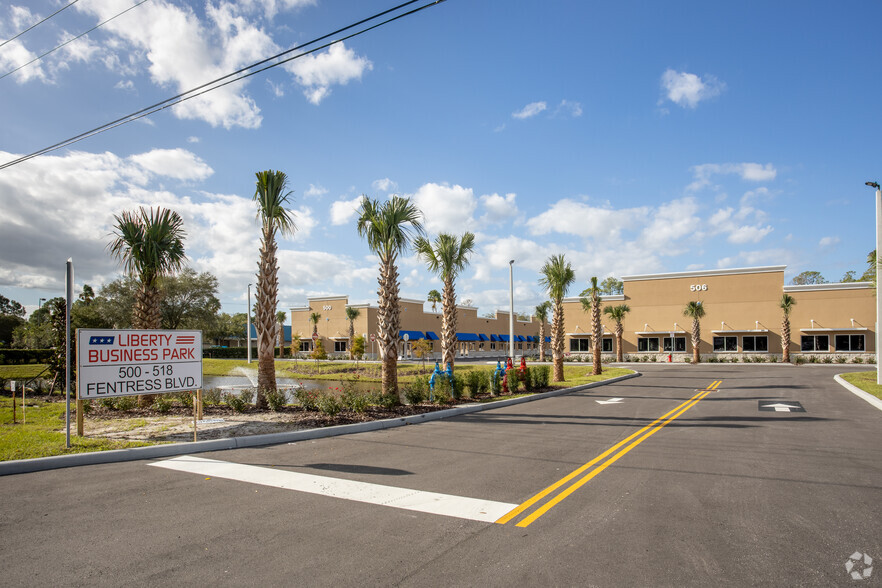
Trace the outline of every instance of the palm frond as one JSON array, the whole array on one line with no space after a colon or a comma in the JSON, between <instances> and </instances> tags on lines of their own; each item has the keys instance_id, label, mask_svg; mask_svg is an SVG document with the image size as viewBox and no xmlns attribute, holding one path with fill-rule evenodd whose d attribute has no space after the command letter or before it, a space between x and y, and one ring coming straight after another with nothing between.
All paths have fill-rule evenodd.
<instances>
[{"instance_id":1,"label":"palm frond","mask_svg":"<svg viewBox=\"0 0 882 588\"><path fill-rule=\"evenodd\" d=\"M277 231L283 235L289 235L296 230L291 211L286 208L292 191L284 192L287 188L287 177L285 173L280 171L267 170L256 173L256 189L253 199L258 205L257 217L262 223L265 230L273 233Z\"/></svg>"}]
</instances>

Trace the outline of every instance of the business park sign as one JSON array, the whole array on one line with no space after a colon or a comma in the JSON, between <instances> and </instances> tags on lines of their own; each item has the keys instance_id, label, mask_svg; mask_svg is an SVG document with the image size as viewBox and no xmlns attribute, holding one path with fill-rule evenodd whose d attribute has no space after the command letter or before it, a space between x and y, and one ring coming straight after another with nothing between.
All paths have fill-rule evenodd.
<instances>
[{"instance_id":1,"label":"business park sign","mask_svg":"<svg viewBox=\"0 0 882 588\"><path fill-rule=\"evenodd\" d=\"M77 329L77 387L80 399L91 399L120 396L155 394L202 389L202 331L166 330Z\"/></svg>"}]
</instances>

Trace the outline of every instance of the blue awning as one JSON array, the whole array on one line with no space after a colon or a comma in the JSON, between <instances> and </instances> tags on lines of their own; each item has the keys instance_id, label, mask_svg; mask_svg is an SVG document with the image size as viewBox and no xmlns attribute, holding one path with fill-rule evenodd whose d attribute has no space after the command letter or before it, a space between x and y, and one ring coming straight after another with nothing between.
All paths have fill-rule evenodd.
<instances>
[{"instance_id":1,"label":"blue awning","mask_svg":"<svg viewBox=\"0 0 882 588\"><path fill-rule=\"evenodd\" d=\"M490 340L487 335L483 334L478 334L479 340L483 342L485 341L489 341Z\"/></svg>"},{"instance_id":2,"label":"blue awning","mask_svg":"<svg viewBox=\"0 0 882 588\"><path fill-rule=\"evenodd\" d=\"M438 335L434 332L430 331L428 331L424 334L426 334L426 339L433 341L439 340L439 339Z\"/></svg>"},{"instance_id":3,"label":"blue awning","mask_svg":"<svg viewBox=\"0 0 882 588\"><path fill-rule=\"evenodd\" d=\"M509 342L509 335L505 335L501 334L499 336L501 342Z\"/></svg>"},{"instance_id":4,"label":"blue awning","mask_svg":"<svg viewBox=\"0 0 882 588\"><path fill-rule=\"evenodd\" d=\"M457 333L456 336L458 341L463 342L472 342L479 341L477 334L471 333Z\"/></svg>"},{"instance_id":5,"label":"blue awning","mask_svg":"<svg viewBox=\"0 0 882 588\"><path fill-rule=\"evenodd\" d=\"M516 336L516 341L520 342L524 342L525 340L525 338L523 336L519 335Z\"/></svg>"},{"instance_id":6,"label":"blue awning","mask_svg":"<svg viewBox=\"0 0 882 588\"><path fill-rule=\"evenodd\" d=\"M413 341L422 339L426 338L423 332L420 331L403 330L399 331L399 339L403 339L404 334L408 334L409 340Z\"/></svg>"},{"instance_id":7,"label":"blue awning","mask_svg":"<svg viewBox=\"0 0 882 588\"><path fill-rule=\"evenodd\" d=\"M545 342L551 342L551 338L552 337L549 336L545 337Z\"/></svg>"},{"instance_id":8,"label":"blue awning","mask_svg":"<svg viewBox=\"0 0 882 588\"><path fill-rule=\"evenodd\" d=\"M491 334L490 337L490 341L493 342L499 342L500 340L499 336L494 334Z\"/></svg>"},{"instance_id":9,"label":"blue awning","mask_svg":"<svg viewBox=\"0 0 882 588\"><path fill-rule=\"evenodd\" d=\"M534 336L526 336L526 341L530 342L534 342L535 340Z\"/></svg>"}]
</instances>

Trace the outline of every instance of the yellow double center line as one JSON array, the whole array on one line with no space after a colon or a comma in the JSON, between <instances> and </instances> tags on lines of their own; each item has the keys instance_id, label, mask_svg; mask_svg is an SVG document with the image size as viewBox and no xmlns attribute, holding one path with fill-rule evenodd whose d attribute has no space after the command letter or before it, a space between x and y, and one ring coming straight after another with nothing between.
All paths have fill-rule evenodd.
<instances>
[{"instance_id":1,"label":"yellow double center line","mask_svg":"<svg viewBox=\"0 0 882 588\"><path fill-rule=\"evenodd\" d=\"M574 482L519 522L516 526L527 527L553 507L638 445L682 414L720 386L721 381L714 381L705 389L698 392L692 397L646 426L611 447L590 461L532 497L496 521L500 524L504 524L512 520L546 497L587 471L588 473ZM595 468L591 468L612 454L614 455Z\"/></svg>"}]
</instances>

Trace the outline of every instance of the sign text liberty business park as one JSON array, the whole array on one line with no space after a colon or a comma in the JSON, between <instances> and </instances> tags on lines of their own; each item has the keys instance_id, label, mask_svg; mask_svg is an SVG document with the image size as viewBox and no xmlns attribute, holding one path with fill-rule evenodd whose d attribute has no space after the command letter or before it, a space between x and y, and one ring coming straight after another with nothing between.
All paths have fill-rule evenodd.
<instances>
[{"instance_id":1,"label":"sign text liberty business park","mask_svg":"<svg viewBox=\"0 0 882 588\"><path fill-rule=\"evenodd\" d=\"M202 389L202 331L164 330L77 329L77 341L78 389L80 399L91 399L104 397L162 393Z\"/></svg>"}]
</instances>

